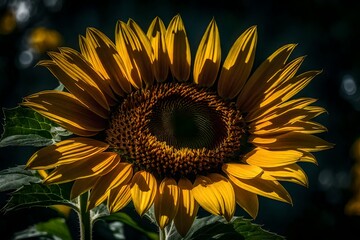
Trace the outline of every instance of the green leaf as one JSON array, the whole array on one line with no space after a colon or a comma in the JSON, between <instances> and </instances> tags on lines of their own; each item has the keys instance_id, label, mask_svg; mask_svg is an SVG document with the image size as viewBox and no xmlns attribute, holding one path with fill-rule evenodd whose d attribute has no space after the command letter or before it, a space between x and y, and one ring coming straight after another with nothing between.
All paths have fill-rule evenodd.
<instances>
[{"instance_id":1,"label":"green leaf","mask_svg":"<svg viewBox=\"0 0 360 240\"><path fill-rule=\"evenodd\" d=\"M64 219L62 218L54 218L46 222L42 222L28 228L20 232L16 233L15 232L14 240L28 239L30 238L34 239L35 237L38 239L48 239L59 240L57 239L66 240L72 240L72 238L69 230Z\"/></svg>"},{"instance_id":2,"label":"green leaf","mask_svg":"<svg viewBox=\"0 0 360 240\"><path fill-rule=\"evenodd\" d=\"M25 170L25 166L21 165L23 166L19 166L7 169L0 171L0 192L11 190L15 190L25 185L29 185L31 183L37 183L41 181L40 177L35 176L33 171L27 170Z\"/></svg>"},{"instance_id":3,"label":"green leaf","mask_svg":"<svg viewBox=\"0 0 360 240\"><path fill-rule=\"evenodd\" d=\"M137 230L147 236L149 239L154 240L158 240L159 238L158 233L151 232L144 229L135 221L127 214L123 212L117 212L107 216L100 218L106 221L119 221Z\"/></svg>"},{"instance_id":4,"label":"green leaf","mask_svg":"<svg viewBox=\"0 0 360 240\"><path fill-rule=\"evenodd\" d=\"M249 219L245 219L241 217L234 217L232 221L228 223L222 217L218 216L210 216L206 217L200 218L195 219L193 224L187 235L183 238L178 234L175 228L170 229L170 226L167 227L167 240L208 240L212 239L223 240L235 239L242 240L261 240L265 239L270 240L284 240L285 238L274 233L272 233L261 228L261 226L253 223Z\"/></svg>"},{"instance_id":5,"label":"green leaf","mask_svg":"<svg viewBox=\"0 0 360 240\"><path fill-rule=\"evenodd\" d=\"M6 205L4 206L3 211L7 212L20 209L34 207L42 207L54 205L61 204L69 206L75 210L78 210L74 203L69 200L70 196L71 184L67 184L55 185L57 184L47 185L39 183L31 183L30 185L26 185L17 190L12 193L10 198Z\"/></svg>"},{"instance_id":6,"label":"green leaf","mask_svg":"<svg viewBox=\"0 0 360 240\"><path fill-rule=\"evenodd\" d=\"M68 136L73 134L59 126L50 120L44 117L38 113L29 108L19 106L14 108L8 109L3 108L4 117L4 131L0 141L0 147L13 146L31 146L40 147L50 145L56 142L60 141L62 136Z\"/></svg>"},{"instance_id":7,"label":"green leaf","mask_svg":"<svg viewBox=\"0 0 360 240\"><path fill-rule=\"evenodd\" d=\"M237 217L231 224L233 225L235 231L239 233L247 240L261 240L265 239L272 240L283 240L286 238L284 237L276 234L263 229L260 225L252 223L250 219L245 219L241 217Z\"/></svg>"}]
</instances>

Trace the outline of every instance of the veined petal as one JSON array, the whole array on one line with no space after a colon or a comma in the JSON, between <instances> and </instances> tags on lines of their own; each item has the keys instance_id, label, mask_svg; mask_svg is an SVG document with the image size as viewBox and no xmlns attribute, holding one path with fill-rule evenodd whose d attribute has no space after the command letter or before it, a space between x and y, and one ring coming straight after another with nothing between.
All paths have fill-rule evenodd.
<instances>
[{"instance_id":1,"label":"veined petal","mask_svg":"<svg viewBox=\"0 0 360 240\"><path fill-rule=\"evenodd\" d=\"M316 136L302 133L294 132L290 132L277 136L270 137L264 138L266 137L251 136L248 141L252 143L256 146L267 149L276 150L289 150L294 149L312 152L319 151L332 148L334 145Z\"/></svg>"},{"instance_id":2,"label":"veined petal","mask_svg":"<svg viewBox=\"0 0 360 240\"><path fill-rule=\"evenodd\" d=\"M120 185L110 190L108 200L108 206L109 210L111 213L119 211L128 204L131 200L131 193L129 184L122 184L124 185Z\"/></svg>"},{"instance_id":3,"label":"veined petal","mask_svg":"<svg viewBox=\"0 0 360 240\"><path fill-rule=\"evenodd\" d=\"M178 186L180 190L178 209L177 213L174 219L174 223L177 230L180 235L184 237L187 233L192 225L193 222L197 214L199 207L198 203L196 202L194 197L192 193L192 185L191 181L185 178L181 178L178 183Z\"/></svg>"},{"instance_id":4,"label":"veined petal","mask_svg":"<svg viewBox=\"0 0 360 240\"><path fill-rule=\"evenodd\" d=\"M296 44L289 44L282 47L277 50L266 59L255 71L251 76L240 93L237 100L236 104L239 109L243 112L248 112L255 107L255 103L257 105L259 96L261 96L263 92L267 82L272 78L274 74L284 67L290 55L296 46Z\"/></svg>"},{"instance_id":5,"label":"veined petal","mask_svg":"<svg viewBox=\"0 0 360 240\"><path fill-rule=\"evenodd\" d=\"M221 49L219 32L216 23L214 19L213 19L208 26L203 36L198 48L195 59L194 63L193 76L194 82L200 86L211 87L217 78L221 60Z\"/></svg>"},{"instance_id":6,"label":"veined petal","mask_svg":"<svg viewBox=\"0 0 360 240\"><path fill-rule=\"evenodd\" d=\"M106 85L101 84L102 79L101 80L98 74L81 58L79 53L71 52L71 50L67 48L68 54L66 54L62 48L62 54L58 53L48 53L54 60L45 60L38 63L38 65L44 66L62 83L63 83L66 89L75 96L86 106L92 111L98 115L106 119L108 118L110 109L107 98L105 97L104 93L106 93ZM97 84L93 79L97 80L100 84Z\"/></svg>"},{"instance_id":7,"label":"veined petal","mask_svg":"<svg viewBox=\"0 0 360 240\"><path fill-rule=\"evenodd\" d=\"M120 161L119 157L116 153L110 152L103 152L88 158L81 161L77 161L77 162L59 166L52 171L47 178L44 179L44 183L48 184L57 183L63 183L79 179L97 176L101 176L111 171Z\"/></svg>"},{"instance_id":8,"label":"veined petal","mask_svg":"<svg viewBox=\"0 0 360 240\"><path fill-rule=\"evenodd\" d=\"M151 173L144 171L139 171L134 174L134 175L131 182L131 194L135 209L141 217L149 208L150 208L154 201L154 199L157 193L157 184L156 179Z\"/></svg>"},{"instance_id":9,"label":"veined petal","mask_svg":"<svg viewBox=\"0 0 360 240\"><path fill-rule=\"evenodd\" d=\"M88 60L95 66L95 69L99 70L104 78L110 83L111 87L118 96L123 96L127 93L131 93L131 83L127 80L128 78L126 71L126 67L118 52L117 52L115 44L105 35L100 31L94 28L88 28L86 34L86 39L81 38L80 43L81 52L86 56Z\"/></svg>"},{"instance_id":10,"label":"veined petal","mask_svg":"<svg viewBox=\"0 0 360 240\"><path fill-rule=\"evenodd\" d=\"M98 154L106 150L109 145L103 142L99 141L89 138L84 138L78 137L65 140L49 146L42 148L35 153L31 156L27 163L27 168L36 169L49 169L54 168L59 165L74 163L80 161Z\"/></svg>"},{"instance_id":11,"label":"veined petal","mask_svg":"<svg viewBox=\"0 0 360 240\"><path fill-rule=\"evenodd\" d=\"M290 164L290 165L272 168L265 168L264 170L273 177L274 177L278 180L283 181L287 181L302 185L307 187L308 185L308 180L306 175L302 168L296 164Z\"/></svg>"},{"instance_id":12,"label":"veined petal","mask_svg":"<svg viewBox=\"0 0 360 240\"><path fill-rule=\"evenodd\" d=\"M166 32L166 28L162 20L157 16L151 23L147 32L147 37L149 38L152 49L152 63L153 71L155 78L158 82L164 82L167 78L169 70L169 60L166 47L165 36Z\"/></svg>"},{"instance_id":13,"label":"veined petal","mask_svg":"<svg viewBox=\"0 0 360 240\"><path fill-rule=\"evenodd\" d=\"M293 204L292 203L291 197L290 195L286 190L278 181L266 180L265 180L260 177L259 177L252 179L239 179L230 175L228 175L230 181L234 184L243 189L256 194L269 198L289 203Z\"/></svg>"},{"instance_id":14,"label":"veined petal","mask_svg":"<svg viewBox=\"0 0 360 240\"><path fill-rule=\"evenodd\" d=\"M230 50L226 59L223 65L220 75L218 85L218 92L221 97L225 99L232 99L236 97L242 89L244 85L250 74L254 61L257 38L257 34L256 27L254 26L246 30L236 41Z\"/></svg>"},{"instance_id":15,"label":"veined petal","mask_svg":"<svg viewBox=\"0 0 360 240\"><path fill-rule=\"evenodd\" d=\"M152 85L154 80L154 76L152 70L152 65L151 67L152 62L151 57L152 59L152 50L150 42L147 36L146 35L136 22L131 19L130 18L127 24L129 28L133 31L137 38L140 44L140 48L135 50L133 50L133 56L135 60L141 75L141 77L148 87Z\"/></svg>"},{"instance_id":16,"label":"veined petal","mask_svg":"<svg viewBox=\"0 0 360 240\"><path fill-rule=\"evenodd\" d=\"M303 156L303 152L294 150L283 150L271 151L260 148L255 148L255 149L245 155L242 159L248 164L258 166L262 168L263 167L277 167L292 164L298 162L301 157Z\"/></svg>"},{"instance_id":17,"label":"veined petal","mask_svg":"<svg viewBox=\"0 0 360 240\"><path fill-rule=\"evenodd\" d=\"M230 181L234 189L235 194L235 198L238 205L242 208L254 219L255 219L258 213L259 205L258 197L257 194L247 191L241 188L232 182Z\"/></svg>"},{"instance_id":18,"label":"veined petal","mask_svg":"<svg viewBox=\"0 0 360 240\"><path fill-rule=\"evenodd\" d=\"M197 176L193 185L192 194L193 192L194 197L201 207L212 214L216 215L220 215L224 216L227 221L230 221L234 214L235 208L235 194L233 188L228 180L220 174L212 173L206 177L201 175Z\"/></svg>"},{"instance_id":19,"label":"veined petal","mask_svg":"<svg viewBox=\"0 0 360 240\"><path fill-rule=\"evenodd\" d=\"M141 73L138 66L134 55L136 54L141 56L140 50L141 51L143 50L139 41L134 32L129 28L127 24L121 21L117 21L116 30L115 41L117 50L123 61L125 65L129 82L137 89L142 88Z\"/></svg>"},{"instance_id":20,"label":"veined petal","mask_svg":"<svg viewBox=\"0 0 360 240\"><path fill-rule=\"evenodd\" d=\"M104 201L106 200L108 191L113 188L117 187L119 185L126 184L130 181L133 174L132 164L126 163L122 163L120 162L112 171L103 176L98 180L94 186L89 199L88 208L91 209L99 205Z\"/></svg>"},{"instance_id":21,"label":"veined petal","mask_svg":"<svg viewBox=\"0 0 360 240\"><path fill-rule=\"evenodd\" d=\"M306 86L314 77L320 73L319 71L310 71L299 75L295 77L290 78L289 80L285 80L285 83L281 84L280 83L280 87L274 89L269 93L266 94L263 99L259 105L259 108L253 110L249 112L249 116L247 118L251 119L255 119L260 118L260 115L262 115L269 110L288 100Z\"/></svg>"},{"instance_id":22,"label":"veined petal","mask_svg":"<svg viewBox=\"0 0 360 240\"><path fill-rule=\"evenodd\" d=\"M177 80L182 81L187 81L190 75L191 56L190 47L188 40L183 22L180 15L176 15L171 21L166 32L166 44L169 58L170 62L170 67L172 74Z\"/></svg>"},{"instance_id":23,"label":"veined petal","mask_svg":"<svg viewBox=\"0 0 360 240\"><path fill-rule=\"evenodd\" d=\"M85 192L89 190L94 186L96 182L100 177L101 176L94 176L96 177L92 177L80 179L75 180L72 186L70 195L70 199L73 199L77 197Z\"/></svg>"},{"instance_id":24,"label":"veined petal","mask_svg":"<svg viewBox=\"0 0 360 240\"><path fill-rule=\"evenodd\" d=\"M251 129L255 129L256 130L261 129L262 126L266 126L273 123L277 126L281 126L283 124L275 124L280 120L291 123L295 120L309 120L315 117L324 112L322 108L318 107L308 106L317 100L310 98L301 98L299 99L292 99L294 100L284 102L261 113L255 118L257 119L252 119L247 116L246 119L247 122L251 122L249 125ZM265 125L263 125L265 121Z\"/></svg>"},{"instance_id":25,"label":"veined petal","mask_svg":"<svg viewBox=\"0 0 360 240\"><path fill-rule=\"evenodd\" d=\"M303 156L299 159L299 162L308 162L312 163L316 165L318 165L317 161L314 155L308 152L303 152Z\"/></svg>"},{"instance_id":26,"label":"veined petal","mask_svg":"<svg viewBox=\"0 0 360 240\"><path fill-rule=\"evenodd\" d=\"M251 179L256 177L263 173L263 170L259 167L255 165L251 165L238 163L224 163L222 167L223 172L227 173L225 174L230 174L236 177L244 179Z\"/></svg>"},{"instance_id":27,"label":"veined petal","mask_svg":"<svg viewBox=\"0 0 360 240\"><path fill-rule=\"evenodd\" d=\"M24 98L25 101L20 104L23 106L29 107L68 130L80 136L90 136L95 135L106 128L107 121L93 112L86 107L76 98L72 94L53 90L43 91Z\"/></svg>"},{"instance_id":28,"label":"veined petal","mask_svg":"<svg viewBox=\"0 0 360 240\"><path fill-rule=\"evenodd\" d=\"M162 229L166 226L172 221L176 214L178 209L179 203L179 188L176 182L173 178L165 178L161 182L156 195L154 202L154 209L155 217L159 227Z\"/></svg>"}]
</instances>

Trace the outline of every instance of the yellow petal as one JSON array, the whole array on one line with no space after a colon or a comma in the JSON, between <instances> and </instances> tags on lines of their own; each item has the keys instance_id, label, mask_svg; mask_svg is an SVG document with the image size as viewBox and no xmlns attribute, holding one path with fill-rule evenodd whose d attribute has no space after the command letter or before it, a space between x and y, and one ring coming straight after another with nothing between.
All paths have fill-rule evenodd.
<instances>
[{"instance_id":1,"label":"yellow petal","mask_svg":"<svg viewBox=\"0 0 360 240\"><path fill-rule=\"evenodd\" d=\"M235 194L235 198L238 205L242 208L254 219L255 219L258 213L259 205L259 203L258 198L256 194L245 190L239 187L235 184L230 181L231 182L234 189Z\"/></svg>"},{"instance_id":2,"label":"yellow petal","mask_svg":"<svg viewBox=\"0 0 360 240\"><path fill-rule=\"evenodd\" d=\"M103 152L83 160L68 164L59 166L52 171L47 178L44 179L44 183L50 184L53 183L62 183L84 178L92 177L97 176L101 176L107 173L113 169L119 162L119 157L116 153L110 152Z\"/></svg>"},{"instance_id":3,"label":"yellow petal","mask_svg":"<svg viewBox=\"0 0 360 240\"><path fill-rule=\"evenodd\" d=\"M129 184L122 184L124 185L120 185L110 190L109 196L108 199L108 207L110 212L115 212L119 211L129 203L131 199L131 193Z\"/></svg>"},{"instance_id":4,"label":"yellow petal","mask_svg":"<svg viewBox=\"0 0 360 240\"><path fill-rule=\"evenodd\" d=\"M79 98L86 106L91 107L95 110L97 106L100 116L105 113L105 118L107 118L106 114L110 109L107 99L104 94L105 93L111 94L110 88L104 83L102 78L98 74L83 57L80 53L70 48L60 48L60 53L50 52L49 55L52 59L54 64L50 65L50 61L43 61L38 64L48 67L51 72L62 82L69 91Z\"/></svg>"},{"instance_id":5,"label":"yellow petal","mask_svg":"<svg viewBox=\"0 0 360 240\"><path fill-rule=\"evenodd\" d=\"M193 185L192 192L196 200L202 208L214 215L220 215L224 216L227 221L230 221L234 214L235 208L235 196L233 188L228 180L220 174L213 173L206 176L197 176Z\"/></svg>"},{"instance_id":6,"label":"yellow petal","mask_svg":"<svg viewBox=\"0 0 360 240\"><path fill-rule=\"evenodd\" d=\"M24 99L25 101L20 105L29 107L68 130L80 136L92 136L105 129L108 121L100 117L86 107L76 98L71 93L57 91L43 91L29 96Z\"/></svg>"},{"instance_id":7,"label":"yellow petal","mask_svg":"<svg viewBox=\"0 0 360 240\"><path fill-rule=\"evenodd\" d=\"M260 167L246 164L234 163L225 163L224 165L223 163L222 169L226 174L230 174L236 177L244 179L249 179L254 178L258 176L263 173L263 171Z\"/></svg>"},{"instance_id":8,"label":"yellow petal","mask_svg":"<svg viewBox=\"0 0 360 240\"><path fill-rule=\"evenodd\" d=\"M199 207L198 203L195 200L192 193L192 185L191 181L185 178L181 178L178 183L178 186L180 190L179 203L179 205L177 213L174 219L174 223L177 230L180 235L184 237L187 233L192 225L193 222L197 214Z\"/></svg>"},{"instance_id":9,"label":"yellow petal","mask_svg":"<svg viewBox=\"0 0 360 240\"><path fill-rule=\"evenodd\" d=\"M152 50L150 42L147 36L146 35L136 22L131 19L128 22L128 27L133 31L137 38L139 42L139 48L133 51L132 55L135 60L139 70L142 80L146 83L147 87L152 85L154 80L154 76L152 70L152 65L151 67L152 59L151 61L152 55Z\"/></svg>"},{"instance_id":10,"label":"yellow petal","mask_svg":"<svg viewBox=\"0 0 360 240\"><path fill-rule=\"evenodd\" d=\"M190 47L188 40L183 22L180 15L176 15L171 21L166 32L166 44L169 58L170 62L170 67L172 74L177 80L182 81L187 81L190 75L191 56Z\"/></svg>"},{"instance_id":11,"label":"yellow petal","mask_svg":"<svg viewBox=\"0 0 360 240\"><path fill-rule=\"evenodd\" d=\"M166 47L165 36L166 32L166 28L162 20L157 16L151 23L147 32L147 37L149 38L152 49L153 50L152 55L152 63L153 71L155 78L158 82L163 82L167 79L169 68L169 60Z\"/></svg>"},{"instance_id":12,"label":"yellow petal","mask_svg":"<svg viewBox=\"0 0 360 240\"><path fill-rule=\"evenodd\" d=\"M159 188L154 201L154 209L155 217L159 227L162 229L166 226L172 221L176 214L178 209L179 204L179 188L175 180L171 178L166 178L161 181Z\"/></svg>"},{"instance_id":13,"label":"yellow petal","mask_svg":"<svg viewBox=\"0 0 360 240\"><path fill-rule=\"evenodd\" d=\"M230 175L228 175L230 181L234 184L243 189L256 194L269 198L289 203L292 203L291 197L290 195L282 185L277 181L265 180L259 177L258 178L250 179L239 179Z\"/></svg>"},{"instance_id":14,"label":"yellow petal","mask_svg":"<svg viewBox=\"0 0 360 240\"><path fill-rule=\"evenodd\" d=\"M77 137L65 140L49 146L42 148L35 153L31 156L27 163L27 168L36 169L50 169L63 164L73 163L91 157L100 153L106 150L109 145L103 142L88 138Z\"/></svg>"},{"instance_id":15,"label":"yellow petal","mask_svg":"<svg viewBox=\"0 0 360 240\"><path fill-rule=\"evenodd\" d=\"M273 177L274 177L278 180L283 181L287 181L302 185L307 187L308 185L308 180L306 175L302 168L300 167L296 164L290 164L290 165L272 168L264 168L265 171Z\"/></svg>"},{"instance_id":16,"label":"yellow petal","mask_svg":"<svg viewBox=\"0 0 360 240\"><path fill-rule=\"evenodd\" d=\"M236 103L237 107L243 112L248 112L255 107L262 95L266 86L266 82L268 82L270 78L272 78L274 74L284 67L288 58L296 46L295 44L289 44L282 47L277 50L266 59L256 70L251 76L245 85L243 89L239 95Z\"/></svg>"},{"instance_id":17,"label":"yellow petal","mask_svg":"<svg viewBox=\"0 0 360 240\"><path fill-rule=\"evenodd\" d=\"M110 191L110 189L114 188L119 185L126 184L130 181L133 174L132 165L133 164L125 163L119 163L112 171L103 176L98 180L94 186L89 199L88 208L91 209L99 205L104 201L106 200L108 191Z\"/></svg>"},{"instance_id":18,"label":"yellow petal","mask_svg":"<svg viewBox=\"0 0 360 240\"><path fill-rule=\"evenodd\" d=\"M255 148L255 149L245 155L242 159L247 163L251 165L262 167L277 167L287 165L294 163L296 163L303 156L303 152L294 150L285 150L271 151L260 148Z\"/></svg>"},{"instance_id":19,"label":"yellow petal","mask_svg":"<svg viewBox=\"0 0 360 240\"><path fill-rule=\"evenodd\" d=\"M295 70L296 72L298 67L295 63L290 70L284 72L283 76L276 77L280 79L284 77L286 78L285 83L278 86L271 90L269 90L270 92L265 95L259 104L259 108L257 108L249 112L248 118L253 119L259 118L258 115L263 115L263 113L274 107L276 107L280 104L288 100L306 86L320 71L313 71L304 73L299 75L295 77L290 77L286 75L293 75Z\"/></svg>"},{"instance_id":20,"label":"yellow petal","mask_svg":"<svg viewBox=\"0 0 360 240\"><path fill-rule=\"evenodd\" d=\"M135 173L131 182L131 194L135 209L141 217L149 208L150 208L154 201L154 199L157 193L157 183L155 178L151 173L144 171L139 171Z\"/></svg>"},{"instance_id":21,"label":"yellow petal","mask_svg":"<svg viewBox=\"0 0 360 240\"><path fill-rule=\"evenodd\" d=\"M303 156L299 159L299 162L308 162L313 163L317 165L318 165L317 161L314 155L308 152L303 152Z\"/></svg>"},{"instance_id":22,"label":"yellow petal","mask_svg":"<svg viewBox=\"0 0 360 240\"><path fill-rule=\"evenodd\" d=\"M309 110L308 104L309 105L317 101L315 100L317 99L309 98L297 98L299 99L295 99L288 101L284 102L277 106L272 108L269 108L268 110L258 114L257 115L255 119L251 118L248 116L246 116L246 120L247 122L251 122L250 126L251 128L255 128L262 123L268 121L273 121L273 119L292 111L297 111L300 109L306 109L307 113L311 116L310 117L309 119L318 115L319 113L320 112L314 113L313 112L317 110L310 110L313 108L319 108L315 106L311 106ZM307 119L309 118L304 118Z\"/></svg>"},{"instance_id":23,"label":"yellow petal","mask_svg":"<svg viewBox=\"0 0 360 240\"><path fill-rule=\"evenodd\" d=\"M72 186L70 195L70 199L73 199L84 193L89 190L93 187L100 176L94 176L96 177L92 177L75 180Z\"/></svg>"},{"instance_id":24,"label":"yellow petal","mask_svg":"<svg viewBox=\"0 0 360 240\"><path fill-rule=\"evenodd\" d=\"M305 151L313 152L328 149L333 147L333 144L329 143L326 141L316 136L295 132L290 132L274 137L269 137L267 138L263 137L251 136L248 141L252 143L256 146L267 149L276 150L288 150L295 149Z\"/></svg>"},{"instance_id":25,"label":"yellow petal","mask_svg":"<svg viewBox=\"0 0 360 240\"><path fill-rule=\"evenodd\" d=\"M256 27L254 26L246 30L236 41L230 50L224 62L220 75L218 85L218 92L221 97L225 99L231 99L236 97L242 89L244 85L250 74L254 60L256 47L257 37Z\"/></svg>"},{"instance_id":26,"label":"yellow petal","mask_svg":"<svg viewBox=\"0 0 360 240\"><path fill-rule=\"evenodd\" d=\"M118 21L116 27L116 33L115 38L116 46L117 50L123 61L125 65L128 78L128 80L134 87L138 89L142 87L141 73L139 67L136 62L135 54L141 54L140 51L142 51L141 45L137 37L133 31L129 28L127 24L121 21Z\"/></svg>"},{"instance_id":27,"label":"yellow petal","mask_svg":"<svg viewBox=\"0 0 360 240\"><path fill-rule=\"evenodd\" d=\"M203 36L198 48L195 59L194 64L193 75L194 81L197 85L208 87L212 86L216 79L218 74L221 58L221 53L220 38L217 26L215 20L213 19L208 26Z\"/></svg>"},{"instance_id":28,"label":"yellow petal","mask_svg":"<svg viewBox=\"0 0 360 240\"><path fill-rule=\"evenodd\" d=\"M92 64L96 70L100 71L103 77L110 83L111 87L117 95L123 96L124 95L131 92L131 83L127 80L128 78L125 64L118 53L115 44L105 35L100 31L94 28L88 28L86 34L86 39L80 41L80 45L81 51L87 58Z\"/></svg>"}]
</instances>

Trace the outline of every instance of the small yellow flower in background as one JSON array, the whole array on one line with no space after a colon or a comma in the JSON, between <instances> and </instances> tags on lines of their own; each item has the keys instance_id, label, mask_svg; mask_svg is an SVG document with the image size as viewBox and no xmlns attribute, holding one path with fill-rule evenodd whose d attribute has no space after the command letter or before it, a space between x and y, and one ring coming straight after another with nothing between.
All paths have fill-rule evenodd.
<instances>
[{"instance_id":1,"label":"small yellow flower in background","mask_svg":"<svg viewBox=\"0 0 360 240\"><path fill-rule=\"evenodd\" d=\"M47 51L56 49L57 47L61 45L62 39L62 37L60 33L55 30L46 28L44 27L37 27L32 30L28 38L28 45L38 53L43 53Z\"/></svg>"},{"instance_id":2,"label":"small yellow flower in background","mask_svg":"<svg viewBox=\"0 0 360 240\"><path fill-rule=\"evenodd\" d=\"M352 179L351 188L353 194L352 196L345 206L344 212L348 215L355 215L360 216L360 138L353 143L351 150L352 157L354 158L355 162L352 167L351 172Z\"/></svg>"},{"instance_id":3,"label":"small yellow flower in background","mask_svg":"<svg viewBox=\"0 0 360 240\"><path fill-rule=\"evenodd\" d=\"M144 215L153 205L156 222L162 229L172 221L180 234L185 236L194 221L200 206L211 214L223 216L229 222L234 215L236 203L252 217L256 217L259 208L258 195L292 204L291 196L279 182L286 181L308 186L307 175L297 163L302 162L316 163L316 157L311 153L331 148L331 144L314 135L326 131L325 127L313 121L315 117L325 112L323 108L311 105L317 100L310 98L292 98L302 89L321 71L312 71L296 74L305 57L287 60L296 45L290 44L281 47L268 57L257 69L253 70L257 39L256 26L250 27L235 42L223 62L218 28L214 19L209 24L200 42L192 66L191 51L182 18L177 14L166 27L160 18L156 17L147 31L143 31L131 18L127 23L120 21L116 24L115 43L97 29L89 28L84 36L80 36L80 52L69 48L60 48L60 52L49 52L50 60L43 60L38 64L48 68L65 87L67 91L47 90L25 97L22 105L34 110L72 132L75 136L39 150L28 160L27 167L36 170L49 170L49 174L43 181L48 184L73 182L71 197L74 198L89 190L88 210L106 202L110 212L119 211L131 201L139 215Z\"/></svg>"},{"instance_id":4,"label":"small yellow flower in background","mask_svg":"<svg viewBox=\"0 0 360 240\"><path fill-rule=\"evenodd\" d=\"M5 35L12 33L15 29L17 25L15 16L14 15L11 11L5 11L0 17L0 34Z\"/></svg>"}]
</instances>

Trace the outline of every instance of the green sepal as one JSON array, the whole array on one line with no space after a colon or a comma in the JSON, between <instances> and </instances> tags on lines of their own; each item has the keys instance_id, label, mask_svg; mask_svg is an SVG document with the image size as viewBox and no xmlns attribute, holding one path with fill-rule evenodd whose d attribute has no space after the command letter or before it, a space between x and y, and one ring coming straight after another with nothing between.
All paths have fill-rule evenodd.
<instances>
[{"instance_id":1,"label":"green sepal","mask_svg":"<svg viewBox=\"0 0 360 240\"><path fill-rule=\"evenodd\" d=\"M59 126L50 120L44 117L38 113L33 110L29 108L18 106L18 107L7 109L3 108L4 120L4 130L0 142L0 147L15 146L29 146L40 147L50 145L61 140L61 137L70 136L72 133Z\"/></svg>"}]
</instances>

